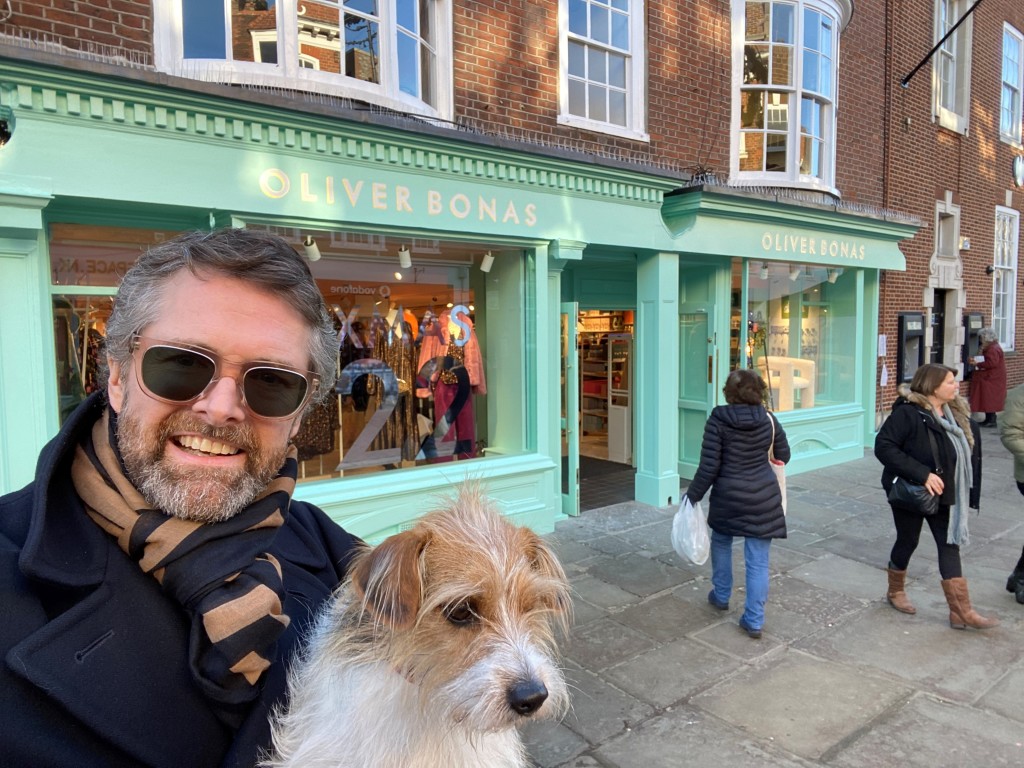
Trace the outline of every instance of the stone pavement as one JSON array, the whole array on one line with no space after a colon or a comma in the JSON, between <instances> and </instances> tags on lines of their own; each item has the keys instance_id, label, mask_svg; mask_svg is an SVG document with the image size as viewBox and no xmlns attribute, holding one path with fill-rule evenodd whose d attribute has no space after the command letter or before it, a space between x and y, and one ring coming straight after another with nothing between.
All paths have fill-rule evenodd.
<instances>
[{"instance_id":1,"label":"stone pavement","mask_svg":"<svg viewBox=\"0 0 1024 768\"><path fill-rule=\"evenodd\" d=\"M574 707L561 723L535 723L524 733L534 765L544 768L652 768L692 766L713 768L837 766L842 768L1024 766L1024 610L1003 587L1024 545L1024 502L1012 478L1012 462L994 430L983 431L984 471L981 512L970 519L971 544L963 548L964 571L974 605L985 615L999 615L1003 625L987 631L952 631L937 569L934 544L926 525L908 575L908 593L919 612L914 616L899 614L885 602L887 557L895 535L879 483L881 468L869 450L861 460L788 477L789 538L772 543L771 584L763 639L752 640L736 626L743 603L742 545L735 544L736 587L729 612L720 612L706 604L711 563L693 567L674 554L669 540L673 508L654 508L634 501L605 507L559 523L549 539L555 544L574 588L575 624L563 648Z\"/></svg>"}]
</instances>

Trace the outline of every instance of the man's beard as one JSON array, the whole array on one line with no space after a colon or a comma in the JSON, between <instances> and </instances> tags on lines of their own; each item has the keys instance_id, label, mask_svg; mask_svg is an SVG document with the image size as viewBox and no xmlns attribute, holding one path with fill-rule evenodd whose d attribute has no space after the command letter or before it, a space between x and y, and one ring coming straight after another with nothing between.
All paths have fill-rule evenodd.
<instances>
[{"instance_id":1,"label":"man's beard","mask_svg":"<svg viewBox=\"0 0 1024 768\"><path fill-rule=\"evenodd\" d=\"M248 424L217 428L206 424L186 410L176 411L163 421L148 429L135 419L126 397L118 422L117 434L118 446L129 478L137 489L154 508L174 517L204 523L216 523L229 519L249 505L274 479L284 462L288 446L272 450L260 445L254 430ZM243 468L205 468L178 465L165 456L165 446L171 435L184 432L196 434L227 443L245 451L247 459Z\"/></svg>"}]
</instances>

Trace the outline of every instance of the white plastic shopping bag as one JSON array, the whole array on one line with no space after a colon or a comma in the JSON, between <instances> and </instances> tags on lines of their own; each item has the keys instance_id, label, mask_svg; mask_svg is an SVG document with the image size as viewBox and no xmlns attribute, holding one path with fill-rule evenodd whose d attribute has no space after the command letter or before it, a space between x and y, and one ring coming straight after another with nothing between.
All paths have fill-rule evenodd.
<instances>
[{"instance_id":1,"label":"white plastic shopping bag","mask_svg":"<svg viewBox=\"0 0 1024 768\"><path fill-rule=\"evenodd\" d=\"M673 520L672 533L672 543L674 549L680 557L697 565L705 563L709 555L710 545L707 522L700 503L693 504L685 493Z\"/></svg>"}]
</instances>

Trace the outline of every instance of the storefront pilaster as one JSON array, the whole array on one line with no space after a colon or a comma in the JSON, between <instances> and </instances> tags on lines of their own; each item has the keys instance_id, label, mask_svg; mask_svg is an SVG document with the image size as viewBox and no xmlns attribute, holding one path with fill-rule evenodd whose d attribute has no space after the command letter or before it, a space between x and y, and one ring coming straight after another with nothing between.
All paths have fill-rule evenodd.
<instances>
[{"instance_id":1,"label":"storefront pilaster","mask_svg":"<svg viewBox=\"0 0 1024 768\"><path fill-rule=\"evenodd\" d=\"M53 377L47 375L53 360L52 332L42 326L42 319L49 316L49 297L44 288L47 283L42 265L42 212L51 198L44 192L12 191L23 186L11 177L0 177L0 263L0 284L3 296L0 308L0 435L18 435L17 442L31 447L23 451L9 450L0 451L0 488L19 487L31 480L38 454L32 447L40 445L56 431L57 418L53 403L57 400Z\"/></svg>"},{"instance_id":2,"label":"storefront pilaster","mask_svg":"<svg viewBox=\"0 0 1024 768\"><path fill-rule=\"evenodd\" d=\"M637 423L645 425L637 436L635 495L637 500L655 506L664 506L678 501L680 482L677 466L678 421L674 416L678 409L679 347L678 307L679 255L671 252L656 252L637 256L637 328L635 369L637 373L635 403Z\"/></svg>"}]
</instances>

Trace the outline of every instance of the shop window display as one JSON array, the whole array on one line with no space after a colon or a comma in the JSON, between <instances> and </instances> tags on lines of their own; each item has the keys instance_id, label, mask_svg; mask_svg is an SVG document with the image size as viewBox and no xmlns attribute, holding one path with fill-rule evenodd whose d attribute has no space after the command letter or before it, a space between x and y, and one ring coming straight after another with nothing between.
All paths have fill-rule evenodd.
<instances>
[{"instance_id":1,"label":"shop window display","mask_svg":"<svg viewBox=\"0 0 1024 768\"><path fill-rule=\"evenodd\" d=\"M310 408L295 439L299 454L301 480L325 479L482 457L498 415L487 407L488 376L484 282L489 276L478 267L487 247L416 240L402 241L380 235L313 232L321 258L309 264L338 332L338 377L330 397ZM60 413L62 421L96 386L103 331L120 277L145 247L175 234L145 230L51 224L50 254L53 271L54 332ZM523 344L523 333L510 331L509 324L524 322L519 314L502 318L502 346L509 346L509 360L518 357L512 348ZM301 254L306 231L267 227L293 244ZM403 269L396 254L400 244L411 248L413 265ZM501 453L516 452L517 446L502 445ZM497 263L511 268L511 254Z\"/></svg>"},{"instance_id":2,"label":"shop window display","mask_svg":"<svg viewBox=\"0 0 1024 768\"><path fill-rule=\"evenodd\" d=\"M739 367L739 358L745 358L744 365L759 371L769 386L772 407L779 412L854 402L856 356L852 340L856 338L856 274L854 270L792 263L751 262L748 271L746 312L740 304L739 280L743 271L734 268L733 317L734 337L733 367ZM745 349L740 350L739 322L746 316Z\"/></svg>"}]
</instances>

